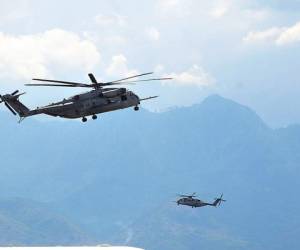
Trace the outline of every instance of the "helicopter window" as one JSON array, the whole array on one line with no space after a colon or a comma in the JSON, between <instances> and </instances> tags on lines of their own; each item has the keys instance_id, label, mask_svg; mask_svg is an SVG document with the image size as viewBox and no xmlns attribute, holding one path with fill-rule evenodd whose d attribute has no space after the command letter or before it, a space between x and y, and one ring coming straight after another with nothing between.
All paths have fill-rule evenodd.
<instances>
[{"instance_id":1,"label":"helicopter window","mask_svg":"<svg viewBox=\"0 0 300 250\"><path fill-rule=\"evenodd\" d=\"M121 100L124 101L126 101L127 100L127 96L121 96Z\"/></svg>"}]
</instances>

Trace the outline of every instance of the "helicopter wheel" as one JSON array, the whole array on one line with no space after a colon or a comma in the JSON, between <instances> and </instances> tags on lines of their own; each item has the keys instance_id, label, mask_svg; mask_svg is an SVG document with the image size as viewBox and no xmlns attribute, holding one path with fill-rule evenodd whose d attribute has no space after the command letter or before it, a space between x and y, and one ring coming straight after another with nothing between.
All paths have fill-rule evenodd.
<instances>
[{"instance_id":1,"label":"helicopter wheel","mask_svg":"<svg viewBox=\"0 0 300 250\"><path fill-rule=\"evenodd\" d=\"M94 114L92 117L93 120L96 120L97 119L97 115Z\"/></svg>"},{"instance_id":2,"label":"helicopter wheel","mask_svg":"<svg viewBox=\"0 0 300 250\"><path fill-rule=\"evenodd\" d=\"M136 105L134 108L135 111L138 111L139 109L138 105L137 107Z\"/></svg>"},{"instance_id":3,"label":"helicopter wheel","mask_svg":"<svg viewBox=\"0 0 300 250\"><path fill-rule=\"evenodd\" d=\"M82 122L86 122L87 120L86 116L85 118L84 116L82 119Z\"/></svg>"}]
</instances>

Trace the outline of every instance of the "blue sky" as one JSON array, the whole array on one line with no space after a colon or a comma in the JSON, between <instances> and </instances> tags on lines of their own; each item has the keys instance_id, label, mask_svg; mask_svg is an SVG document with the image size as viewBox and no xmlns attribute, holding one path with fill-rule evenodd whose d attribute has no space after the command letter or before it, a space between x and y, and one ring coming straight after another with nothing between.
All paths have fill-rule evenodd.
<instances>
[{"instance_id":1,"label":"blue sky","mask_svg":"<svg viewBox=\"0 0 300 250\"><path fill-rule=\"evenodd\" d=\"M114 0L107 1L95 0L84 1L58 0L49 1L17 0L8 1L0 0L0 75L1 93L18 88L27 92L23 99L30 106L40 105L72 94L79 89L36 89L24 87L23 83L28 83L32 77L44 77L80 81L87 81L87 73L92 72L101 80L111 80L139 72L155 71L157 76L173 76L175 81L164 83L149 83L130 87L142 97L155 94L161 95L159 99L145 103L145 107L151 110L163 110L177 106L190 105L201 102L207 95L216 93L235 100L252 108L270 125L277 127L300 122L300 84L299 80L300 16L300 1L256 0L160 0L146 1L130 0L126 1Z\"/></svg>"}]
</instances>

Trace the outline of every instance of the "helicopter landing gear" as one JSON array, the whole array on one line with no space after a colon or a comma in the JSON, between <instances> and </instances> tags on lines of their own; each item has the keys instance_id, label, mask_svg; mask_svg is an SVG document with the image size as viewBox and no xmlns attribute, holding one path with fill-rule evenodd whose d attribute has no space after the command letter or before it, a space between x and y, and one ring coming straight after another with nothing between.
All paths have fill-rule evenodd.
<instances>
[{"instance_id":1,"label":"helicopter landing gear","mask_svg":"<svg viewBox=\"0 0 300 250\"><path fill-rule=\"evenodd\" d=\"M136 105L134 108L135 111L138 111L139 109L138 105L137 107Z\"/></svg>"},{"instance_id":2,"label":"helicopter landing gear","mask_svg":"<svg viewBox=\"0 0 300 250\"><path fill-rule=\"evenodd\" d=\"M86 122L87 120L86 116L85 118L84 116L82 119L82 122Z\"/></svg>"},{"instance_id":3,"label":"helicopter landing gear","mask_svg":"<svg viewBox=\"0 0 300 250\"><path fill-rule=\"evenodd\" d=\"M96 120L97 119L97 115L94 114L92 117L93 120Z\"/></svg>"}]
</instances>

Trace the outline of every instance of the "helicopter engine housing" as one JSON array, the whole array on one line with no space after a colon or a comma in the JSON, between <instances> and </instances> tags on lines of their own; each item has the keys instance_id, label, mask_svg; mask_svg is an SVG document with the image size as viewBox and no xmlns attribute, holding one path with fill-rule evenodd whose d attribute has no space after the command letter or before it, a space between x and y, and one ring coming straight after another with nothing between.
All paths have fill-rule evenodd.
<instances>
[{"instance_id":1,"label":"helicopter engine housing","mask_svg":"<svg viewBox=\"0 0 300 250\"><path fill-rule=\"evenodd\" d=\"M125 93L126 93L126 88L120 88L118 89L111 90L104 92L103 91L103 96L109 98L116 97L121 95Z\"/></svg>"}]
</instances>

